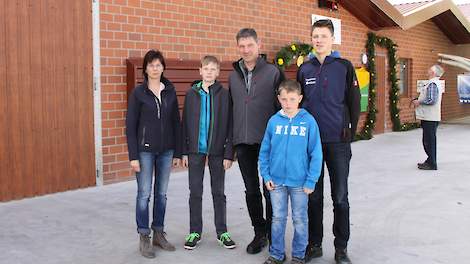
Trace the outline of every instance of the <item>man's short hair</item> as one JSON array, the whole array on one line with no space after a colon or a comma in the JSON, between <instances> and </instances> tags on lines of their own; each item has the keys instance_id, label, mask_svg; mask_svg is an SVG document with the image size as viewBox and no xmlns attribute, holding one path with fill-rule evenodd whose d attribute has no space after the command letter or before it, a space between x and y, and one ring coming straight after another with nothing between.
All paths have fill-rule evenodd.
<instances>
[{"instance_id":1,"label":"man's short hair","mask_svg":"<svg viewBox=\"0 0 470 264\"><path fill-rule=\"evenodd\" d=\"M445 72L442 66L441 66L437 64L436 64L431 67L431 68L435 75L440 78L444 73Z\"/></svg>"},{"instance_id":2,"label":"man's short hair","mask_svg":"<svg viewBox=\"0 0 470 264\"><path fill-rule=\"evenodd\" d=\"M217 65L217 67L221 68L220 67L220 63L218 59L214 56L210 55L208 55L204 56L201 60L201 67L204 66L208 65L209 63L213 63Z\"/></svg>"},{"instance_id":3,"label":"man's short hair","mask_svg":"<svg viewBox=\"0 0 470 264\"><path fill-rule=\"evenodd\" d=\"M287 92L288 93L294 92L300 95L302 94L301 86L300 85L297 81L288 79L280 83L278 90L278 94L280 94L283 90Z\"/></svg>"},{"instance_id":4,"label":"man's short hair","mask_svg":"<svg viewBox=\"0 0 470 264\"><path fill-rule=\"evenodd\" d=\"M333 36L334 34L334 26L331 20L329 19L320 19L313 23L311 30L311 34L312 34L314 29L317 28L328 28Z\"/></svg>"},{"instance_id":5,"label":"man's short hair","mask_svg":"<svg viewBox=\"0 0 470 264\"><path fill-rule=\"evenodd\" d=\"M243 38L247 38L251 37L257 42L258 42L258 38L255 29L251 28L243 28L237 33L236 38L237 44L239 40L239 39Z\"/></svg>"}]
</instances>

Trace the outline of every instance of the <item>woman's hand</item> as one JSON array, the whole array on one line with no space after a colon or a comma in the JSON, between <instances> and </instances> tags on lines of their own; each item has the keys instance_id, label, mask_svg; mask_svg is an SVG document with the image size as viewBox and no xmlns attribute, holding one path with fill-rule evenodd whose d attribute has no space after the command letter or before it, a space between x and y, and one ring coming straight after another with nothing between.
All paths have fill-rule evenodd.
<instances>
[{"instance_id":1,"label":"woman's hand","mask_svg":"<svg viewBox=\"0 0 470 264\"><path fill-rule=\"evenodd\" d=\"M132 160L131 162L130 160L130 165L132 169L136 172L140 172L140 165L139 160Z\"/></svg>"}]
</instances>

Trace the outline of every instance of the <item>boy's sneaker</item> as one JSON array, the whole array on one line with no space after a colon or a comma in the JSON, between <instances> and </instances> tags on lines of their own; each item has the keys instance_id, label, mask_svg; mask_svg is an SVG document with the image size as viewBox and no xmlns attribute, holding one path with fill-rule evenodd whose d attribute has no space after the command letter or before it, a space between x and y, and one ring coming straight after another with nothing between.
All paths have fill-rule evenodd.
<instances>
[{"instance_id":1,"label":"boy's sneaker","mask_svg":"<svg viewBox=\"0 0 470 264\"><path fill-rule=\"evenodd\" d=\"M236 246L235 242L231 239L230 234L228 232L224 232L226 233L222 233L219 237L218 235L218 239L217 239L219 243L220 244L224 247L228 249L232 249L236 247Z\"/></svg>"},{"instance_id":2,"label":"boy's sneaker","mask_svg":"<svg viewBox=\"0 0 470 264\"><path fill-rule=\"evenodd\" d=\"M284 262L285 258L285 256L283 260L279 260L271 256L269 256L263 264L282 264Z\"/></svg>"},{"instance_id":3,"label":"boy's sneaker","mask_svg":"<svg viewBox=\"0 0 470 264\"><path fill-rule=\"evenodd\" d=\"M184 248L190 250L194 249L201 240L201 237L199 233L195 232L192 233L191 233L186 237L186 241L184 245Z\"/></svg>"}]
</instances>

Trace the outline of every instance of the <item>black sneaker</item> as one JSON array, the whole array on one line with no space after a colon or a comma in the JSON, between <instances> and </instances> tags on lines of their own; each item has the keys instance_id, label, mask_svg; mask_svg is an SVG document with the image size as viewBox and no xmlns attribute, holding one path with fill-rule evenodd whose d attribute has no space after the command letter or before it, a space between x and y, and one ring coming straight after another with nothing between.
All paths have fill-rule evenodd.
<instances>
[{"instance_id":1,"label":"black sneaker","mask_svg":"<svg viewBox=\"0 0 470 264\"><path fill-rule=\"evenodd\" d=\"M417 163L418 168L419 167L424 165L425 164L427 163L425 162L421 162L423 163Z\"/></svg>"},{"instance_id":2,"label":"black sneaker","mask_svg":"<svg viewBox=\"0 0 470 264\"><path fill-rule=\"evenodd\" d=\"M267 259L262 263L265 264L282 264L284 262L285 258L285 256L283 260L279 260L271 256L269 256L268 259Z\"/></svg>"},{"instance_id":3,"label":"black sneaker","mask_svg":"<svg viewBox=\"0 0 470 264\"><path fill-rule=\"evenodd\" d=\"M201 237L199 233L195 232L192 233L191 233L186 237L186 241L184 245L184 248L190 250L194 249L201 240Z\"/></svg>"},{"instance_id":4,"label":"black sneaker","mask_svg":"<svg viewBox=\"0 0 470 264\"><path fill-rule=\"evenodd\" d=\"M235 242L232 240L230 235L228 232L224 232L226 233L222 233L219 237L218 235L217 241L218 239L219 244L228 249L234 249L236 246Z\"/></svg>"},{"instance_id":5,"label":"black sneaker","mask_svg":"<svg viewBox=\"0 0 470 264\"><path fill-rule=\"evenodd\" d=\"M347 254L347 250L345 249L336 249L335 252L335 260L337 264L350 264L352 263Z\"/></svg>"},{"instance_id":6,"label":"black sneaker","mask_svg":"<svg viewBox=\"0 0 470 264\"><path fill-rule=\"evenodd\" d=\"M422 170L437 170L437 166L434 166L428 163L423 163L422 165L418 165L418 168Z\"/></svg>"},{"instance_id":7,"label":"black sneaker","mask_svg":"<svg viewBox=\"0 0 470 264\"><path fill-rule=\"evenodd\" d=\"M268 242L265 234L259 235L261 234L256 234L252 241L247 247L246 251L250 254L256 254L262 251L262 249L267 245L267 241Z\"/></svg>"},{"instance_id":8,"label":"black sneaker","mask_svg":"<svg viewBox=\"0 0 470 264\"><path fill-rule=\"evenodd\" d=\"M305 255L305 262L309 262L310 261L314 258L318 258L322 256L323 255L322 250L322 248L320 244L309 244L307 247Z\"/></svg>"}]
</instances>

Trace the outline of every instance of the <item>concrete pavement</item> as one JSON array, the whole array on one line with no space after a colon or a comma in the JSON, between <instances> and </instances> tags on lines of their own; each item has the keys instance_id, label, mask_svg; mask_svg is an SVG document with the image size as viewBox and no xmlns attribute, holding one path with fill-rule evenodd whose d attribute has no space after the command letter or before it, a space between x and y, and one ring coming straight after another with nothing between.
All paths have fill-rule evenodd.
<instances>
[{"instance_id":1,"label":"concrete pavement","mask_svg":"<svg viewBox=\"0 0 470 264\"><path fill-rule=\"evenodd\" d=\"M353 155L350 178L351 234L349 252L353 263L365 264L370 263L470 263L470 126L445 124L438 127L438 171L419 171L415 164L426 159L421 144L421 130L379 135L372 140L353 143ZM176 252L157 251L157 259L149 260L140 256L138 250L138 237L135 230L134 209L136 186L134 181L67 192L0 204L0 263L10 264L35 263L114 263L262 263L268 255L267 249L256 255L249 255L244 251L253 234L244 200L243 185L237 163L227 172L226 181L227 209L229 231L239 246L232 251L218 246L216 240L210 191L209 178L205 178L203 241L195 251L183 250L184 239L188 231L189 219L187 173L182 171L171 175L166 222L168 239L178 247ZM332 209L327 175L325 183L324 256L310 263L333 263ZM287 255L290 256L290 242L292 238L292 225L289 219L286 239Z\"/></svg>"}]
</instances>

